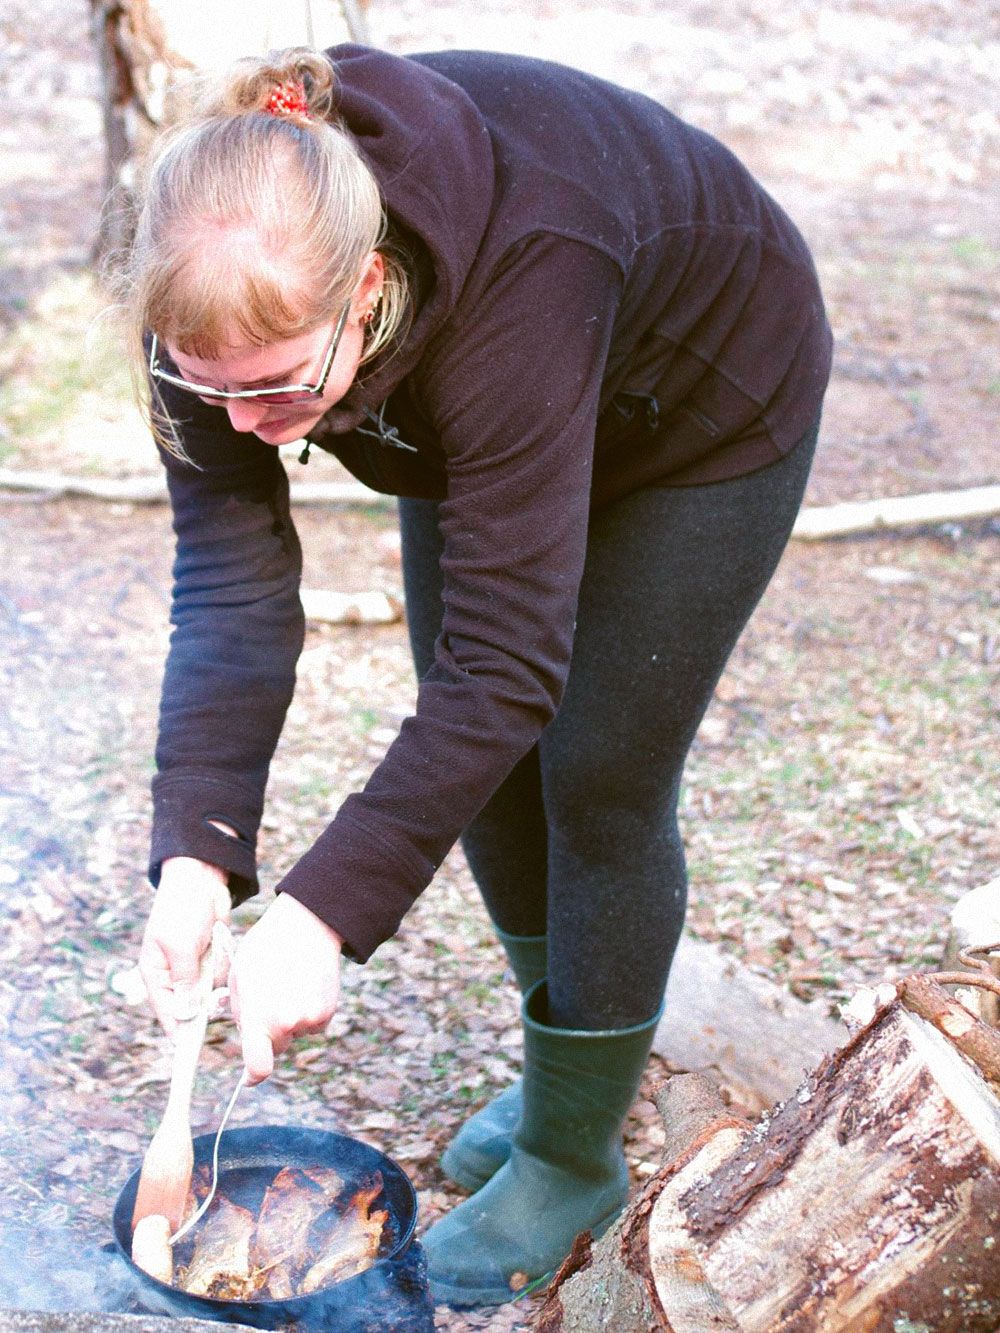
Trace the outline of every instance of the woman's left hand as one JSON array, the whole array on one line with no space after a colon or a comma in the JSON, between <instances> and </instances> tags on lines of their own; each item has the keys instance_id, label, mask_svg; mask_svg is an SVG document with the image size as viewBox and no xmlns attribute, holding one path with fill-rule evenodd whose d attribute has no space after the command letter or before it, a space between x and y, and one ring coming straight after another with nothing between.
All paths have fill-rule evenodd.
<instances>
[{"instance_id":1,"label":"woman's left hand","mask_svg":"<svg viewBox=\"0 0 1000 1333\"><path fill-rule=\"evenodd\" d=\"M295 1037L322 1030L335 1012L339 996L341 938L315 914L291 896L282 893L241 940L232 962L229 979L232 1013L241 1030L244 1060L250 1085L262 1082L273 1072L274 1055L283 1052Z\"/></svg>"}]
</instances>

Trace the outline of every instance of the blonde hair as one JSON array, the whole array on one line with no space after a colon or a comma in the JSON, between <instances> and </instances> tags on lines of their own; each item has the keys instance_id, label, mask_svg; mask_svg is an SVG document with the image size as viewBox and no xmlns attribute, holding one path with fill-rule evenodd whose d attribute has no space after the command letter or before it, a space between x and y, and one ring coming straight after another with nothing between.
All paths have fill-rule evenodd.
<instances>
[{"instance_id":1,"label":"blonde hair","mask_svg":"<svg viewBox=\"0 0 1000 1333\"><path fill-rule=\"evenodd\" d=\"M137 383L155 435L170 452L184 456L176 431L156 404L148 401L143 340L149 331L176 349L195 356L212 358L235 330L249 342L261 345L303 334L334 316L347 302L360 278L365 258L376 249L384 261L383 297L367 330L362 362L372 359L401 333L409 312L405 270L387 240L385 213L378 184L343 125L333 117L334 69L324 55L303 47L239 61L219 82L197 88L189 112L161 142L147 171L134 240L117 282L126 308ZM275 88L292 82L302 85L309 112L274 114L264 109Z\"/></svg>"}]
</instances>

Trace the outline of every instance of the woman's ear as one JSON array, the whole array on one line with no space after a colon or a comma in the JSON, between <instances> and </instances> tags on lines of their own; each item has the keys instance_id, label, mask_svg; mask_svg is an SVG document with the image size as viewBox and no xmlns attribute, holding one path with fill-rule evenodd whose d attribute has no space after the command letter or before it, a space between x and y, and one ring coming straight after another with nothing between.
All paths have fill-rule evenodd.
<instances>
[{"instance_id":1,"label":"woman's ear","mask_svg":"<svg viewBox=\"0 0 1000 1333\"><path fill-rule=\"evenodd\" d=\"M383 287L385 267L381 253L376 250L370 252L364 263L361 277L355 291L352 304L352 312L357 319L362 319L376 306Z\"/></svg>"}]
</instances>

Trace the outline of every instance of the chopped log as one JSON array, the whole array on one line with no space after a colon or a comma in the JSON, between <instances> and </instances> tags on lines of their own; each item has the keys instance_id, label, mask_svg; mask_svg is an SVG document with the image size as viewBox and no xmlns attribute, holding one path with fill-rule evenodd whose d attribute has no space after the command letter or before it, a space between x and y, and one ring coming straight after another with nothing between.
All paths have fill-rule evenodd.
<instances>
[{"instance_id":1,"label":"chopped log","mask_svg":"<svg viewBox=\"0 0 1000 1333\"><path fill-rule=\"evenodd\" d=\"M659 1171L648 1181L641 1195L596 1247L588 1231L582 1235L555 1278L535 1325L536 1333L591 1333L592 1329L618 1333L650 1333L675 1327L663 1322L663 1306L655 1291L648 1260L650 1218L656 1198L683 1163L695 1157L704 1165L724 1159L751 1129L751 1123L729 1114L713 1080L697 1072L674 1075L653 1093L666 1133ZM738 1327L723 1321L725 1315L716 1301L714 1329L721 1333ZM688 1255L683 1249L678 1252L676 1269L682 1282Z\"/></svg>"},{"instance_id":2,"label":"chopped log","mask_svg":"<svg viewBox=\"0 0 1000 1333\"><path fill-rule=\"evenodd\" d=\"M536 1325L537 1333L722 1333L991 1333L1000 1323L1000 1270L994 1253L1000 1228L1000 1101L978 1062L980 1055L991 1065L997 1036L932 980L901 983L897 996L805 1081L797 1094L753 1126L707 1107L708 1125L695 1121L695 1139L660 1168L614 1226L596 1245L583 1238L552 1284ZM660 1112L673 1114L664 1093Z\"/></svg>"}]
</instances>

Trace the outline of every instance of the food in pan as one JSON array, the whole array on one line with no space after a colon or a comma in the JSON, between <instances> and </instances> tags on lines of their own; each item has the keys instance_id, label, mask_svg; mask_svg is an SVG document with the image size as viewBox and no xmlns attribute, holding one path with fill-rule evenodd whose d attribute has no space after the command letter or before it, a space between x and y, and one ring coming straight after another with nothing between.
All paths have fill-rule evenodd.
<instances>
[{"instance_id":1,"label":"food in pan","mask_svg":"<svg viewBox=\"0 0 1000 1333\"><path fill-rule=\"evenodd\" d=\"M310 1230L319 1217L330 1209L343 1187L343 1180L334 1169L303 1170L285 1167L276 1177L265 1193L257 1223L253 1247L253 1260L257 1269L265 1273L270 1297L280 1299L296 1294L295 1277L304 1256L310 1253L309 1236Z\"/></svg>"},{"instance_id":2,"label":"food in pan","mask_svg":"<svg viewBox=\"0 0 1000 1333\"><path fill-rule=\"evenodd\" d=\"M150 1214L140 1220L135 1228L132 1241L132 1260L149 1275L168 1285L173 1281L173 1259L170 1239L172 1230L169 1220L163 1214Z\"/></svg>"},{"instance_id":3,"label":"food in pan","mask_svg":"<svg viewBox=\"0 0 1000 1333\"><path fill-rule=\"evenodd\" d=\"M223 1196L217 1195L197 1233L192 1256L185 1268L178 1274L177 1283L190 1294L237 1300L250 1298L259 1289L258 1273L252 1269L250 1252L256 1222L251 1212L231 1202Z\"/></svg>"},{"instance_id":4,"label":"food in pan","mask_svg":"<svg viewBox=\"0 0 1000 1333\"><path fill-rule=\"evenodd\" d=\"M162 1226L137 1227L133 1240L132 1259L149 1273L191 1294L227 1300L281 1299L308 1294L367 1270L375 1261L390 1214L372 1207L384 1187L378 1171L345 1199L344 1182L334 1169L285 1167L269 1183L256 1214L218 1193L202 1220L171 1254L169 1234L161 1235Z\"/></svg>"},{"instance_id":5,"label":"food in pan","mask_svg":"<svg viewBox=\"0 0 1000 1333\"><path fill-rule=\"evenodd\" d=\"M371 1205L380 1193L382 1186L381 1176L377 1173L371 1185L358 1191L353 1197L351 1207L341 1215L332 1210L320 1221L316 1230L326 1234L319 1236L316 1259L303 1275L300 1287L301 1293L310 1293L326 1285L343 1280L364 1271L375 1262L383 1229L388 1219L387 1211L370 1211Z\"/></svg>"}]
</instances>

